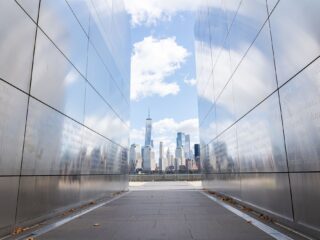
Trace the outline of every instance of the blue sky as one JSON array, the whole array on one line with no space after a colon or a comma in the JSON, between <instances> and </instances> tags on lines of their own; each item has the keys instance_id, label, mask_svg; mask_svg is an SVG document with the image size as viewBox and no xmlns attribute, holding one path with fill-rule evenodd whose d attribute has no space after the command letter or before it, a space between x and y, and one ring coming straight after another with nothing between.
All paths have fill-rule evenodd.
<instances>
[{"instance_id":1,"label":"blue sky","mask_svg":"<svg viewBox=\"0 0 320 240\"><path fill-rule=\"evenodd\" d=\"M198 121L197 94L195 82L196 77L195 68L194 37L194 32L195 10L197 6L194 1L184 0L167 1L147 0L127 0L126 6L132 18L132 29L131 33L132 45L131 74L131 143L139 143L143 145L144 141L144 134L145 120L149 106L151 111L151 116L153 120L153 130L152 137L154 140L156 153L161 140L164 142L165 147L170 147L170 151L174 151L176 132L182 131L190 134L192 143L198 143Z\"/></svg>"}]
</instances>

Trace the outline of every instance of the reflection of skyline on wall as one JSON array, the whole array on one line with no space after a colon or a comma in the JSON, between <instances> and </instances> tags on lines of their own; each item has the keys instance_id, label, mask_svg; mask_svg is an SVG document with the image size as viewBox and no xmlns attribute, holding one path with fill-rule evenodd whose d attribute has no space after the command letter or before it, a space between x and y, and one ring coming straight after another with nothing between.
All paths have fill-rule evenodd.
<instances>
[{"instance_id":1,"label":"reflection of skyline on wall","mask_svg":"<svg viewBox=\"0 0 320 240\"><path fill-rule=\"evenodd\" d=\"M237 1L213 1L208 1L208 6L198 10L198 19L195 27L196 41L196 56L201 154L203 167L207 175L206 187L238 198L254 206L272 213L280 219L290 219L300 228L306 228L310 233L315 229L320 229L319 209L315 203L320 200L320 196L316 186L320 179L319 146L320 139L319 130L319 96L320 91L319 74L320 36L317 24L320 20L318 13L320 6L317 1L290 1L286 0L274 1L251 1L247 0ZM308 202L301 202L304 194L308 195Z\"/></svg>"},{"instance_id":2,"label":"reflection of skyline on wall","mask_svg":"<svg viewBox=\"0 0 320 240\"><path fill-rule=\"evenodd\" d=\"M129 20L122 1L108 1L90 0L78 1L60 0L54 1L46 0L36 1L0 1L0 113L1 117L0 128L0 190L4 197L0 202L0 236L12 232L13 227L32 220L44 218L49 214L79 205L127 188L127 153L129 141L130 38L130 29Z\"/></svg>"}]
</instances>

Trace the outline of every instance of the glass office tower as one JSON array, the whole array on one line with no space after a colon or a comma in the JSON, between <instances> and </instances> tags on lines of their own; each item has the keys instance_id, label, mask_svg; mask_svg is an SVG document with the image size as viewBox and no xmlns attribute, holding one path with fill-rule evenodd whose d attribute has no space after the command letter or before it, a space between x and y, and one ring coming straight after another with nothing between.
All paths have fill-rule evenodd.
<instances>
[{"instance_id":1,"label":"glass office tower","mask_svg":"<svg viewBox=\"0 0 320 240\"><path fill-rule=\"evenodd\" d=\"M151 140L152 128L152 120L150 116L150 111L146 120L146 124L145 137L145 146L152 146L153 148L152 138Z\"/></svg>"},{"instance_id":2,"label":"glass office tower","mask_svg":"<svg viewBox=\"0 0 320 240\"><path fill-rule=\"evenodd\" d=\"M109 195L113 192L127 189L127 160L129 129L130 50L129 19L125 12L122 1L116 0L105 1L93 0L74 1L70 0L1 0L0 5L0 193L0 237L12 231L14 227L28 225L70 208Z\"/></svg>"},{"instance_id":3,"label":"glass office tower","mask_svg":"<svg viewBox=\"0 0 320 240\"><path fill-rule=\"evenodd\" d=\"M319 57L320 53L320 1L312 0L301 1L297 0L209 0L206 7L199 9L195 28L199 115L202 166L206 177L203 183L204 187L236 198L251 206L267 213L288 224L319 237L320 225L320 192L319 188L320 178L320 61Z\"/></svg>"}]
</instances>

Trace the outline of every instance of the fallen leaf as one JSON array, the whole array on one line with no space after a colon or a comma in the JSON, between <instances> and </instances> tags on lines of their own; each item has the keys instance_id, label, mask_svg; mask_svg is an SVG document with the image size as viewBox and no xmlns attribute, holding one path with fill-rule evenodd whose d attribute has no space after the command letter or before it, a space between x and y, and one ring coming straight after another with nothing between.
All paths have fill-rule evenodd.
<instances>
[{"instance_id":1,"label":"fallen leaf","mask_svg":"<svg viewBox=\"0 0 320 240\"><path fill-rule=\"evenodd\" d=\"M21 227L16 227L13 232L12 234L14 235L19 234L23 232L23 228Z\"/></svg>"}]
</instances>

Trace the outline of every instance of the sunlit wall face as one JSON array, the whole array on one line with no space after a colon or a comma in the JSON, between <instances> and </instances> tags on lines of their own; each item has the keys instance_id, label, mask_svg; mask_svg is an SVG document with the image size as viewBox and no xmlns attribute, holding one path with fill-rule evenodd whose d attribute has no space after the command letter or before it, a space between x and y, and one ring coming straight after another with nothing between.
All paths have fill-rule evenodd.
<instances>
[{"instance_id":1,"label":"sunlit wall face","mask_svg":"<svg viewBox=\"0 0 320 240\"><path fill-rule=\"evenodd\" d=\"M202 166L207 178L203 183L204 187L235 197L291 223L302 230L318 236L320 228L320 192L319 188L320 176L320 117L320 61L319 57L320 53L320 2L315 0L300 1L296 0L223 0L208 0L206 7L199 9L195 27L196 65L197 73L201 155Z\"/></svg>"},{"instance_id":2,"label":"sunlit wall face","mask_svg":"<svg viewBox=\"0 0 320 240\"><path fill-rule=\"evenodd\" d=\"M105 196L110 196L111 192L127 189L127 156L129 132L130 46L130 31L129 20L121 0L16 0L2 0L0 4L0 193L0 236L7 234L16 226L45 218L48 214Z\"/></svg>"}]
</instances>

